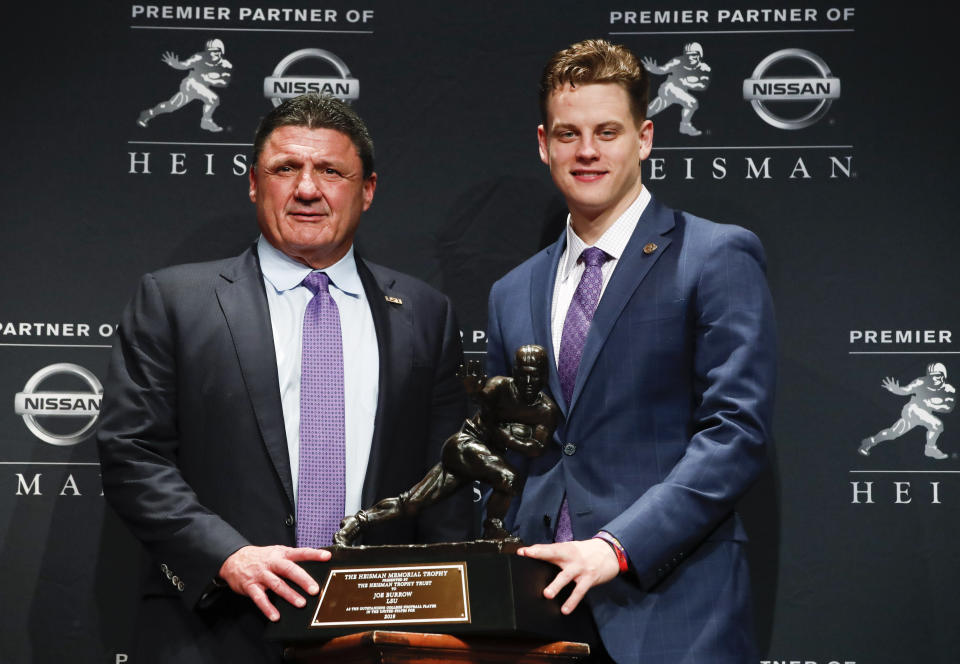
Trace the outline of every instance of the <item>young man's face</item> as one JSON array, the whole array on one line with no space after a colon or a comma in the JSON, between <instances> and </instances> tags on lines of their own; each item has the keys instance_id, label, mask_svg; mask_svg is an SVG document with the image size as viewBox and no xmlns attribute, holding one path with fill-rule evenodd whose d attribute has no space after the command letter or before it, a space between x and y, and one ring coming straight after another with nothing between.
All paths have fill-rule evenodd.
<instances>
[{"instance_id":1,"label":"young man's face","mask_svg":"<svg viewBox=\"0 0 960 664\"><path fill-rule=\"evenodd\" d=\"M653 123L645 119L638 127L631 112L628 94L622 86L610 82L572 86L568 84L552 92L547 101L547 125L538 127L540 158L549 166L553 180L565 198L575 224L579 219L592 220L604 214L618 215L630 205L641 190L641 161L648 157L652 146Z\"/></svg>"}]
</instances>

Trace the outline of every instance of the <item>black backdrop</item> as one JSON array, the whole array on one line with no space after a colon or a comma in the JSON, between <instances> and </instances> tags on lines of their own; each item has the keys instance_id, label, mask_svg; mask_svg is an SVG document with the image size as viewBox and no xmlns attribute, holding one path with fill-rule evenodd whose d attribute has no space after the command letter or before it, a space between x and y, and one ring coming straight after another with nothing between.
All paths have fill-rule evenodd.
<instances>
[{"instance_id":1,"label":"black backdrop","mask_svg":"<svg viewBox=\"0 0 960 664\"><path fill-rule=\"evenodd\" d=\"M124 662L131 641L135 544L101 498L96 448L90 437L68 445L47 442L77 432L96 415L96 385L105 373L112 326L140 274L163 265L235 255L257 236L244 166L254 126L270 107L262 82L285 56L302 49L323 49L339 57L360 85L356 106L375 136L380 180L374 205L364 218L357 243L365 256L424 278L449 294L457 307L467 352L482 357L486 294L492 281L559 233L565 209L536 153L537 76L549 53L586 36L608 36L663 64L696 40L713 77L693 119L702 136L681 135L676 104L657 116L654 155L644 169L645 184L664 202L710 218L750 227L765 243L780 332L780 380L771 468L741 506L749 527L762 662L948 663L960 661L960 639L953 610L960 566L960 414L942 415L944 461L924 458L921 427L861 458L859 440L895 422L905 401L880 387L886 375L906 384L940 361L960 381L955 259L959 236L953 211L957 177L952 25L940 3L797 4L794 13L759 12L773 4L573 2L329 2L307 20L268 9L313 9L303 1L164 6L88 0L65 7L40 0L3 9L3 229L0 319L0 499L0 662ZM841 86L821 119L805 129L780 129L764 121L742 94L762 59L785 49L801 49L817 57ZM167 50L185 59L214 37L223 40L234 73L213 116L224 132L202 131L199 101L138 127L139 112L174 94L185 75L160 61ZM788 53L763 76L823 77L809 61ZM330 63L315 58L292 64L286 76L340 77ZM790 120L816 108L816 100L763 102L771 114ZM33 391L67 399L56 416Z\"/></svg>"}]
</instances>

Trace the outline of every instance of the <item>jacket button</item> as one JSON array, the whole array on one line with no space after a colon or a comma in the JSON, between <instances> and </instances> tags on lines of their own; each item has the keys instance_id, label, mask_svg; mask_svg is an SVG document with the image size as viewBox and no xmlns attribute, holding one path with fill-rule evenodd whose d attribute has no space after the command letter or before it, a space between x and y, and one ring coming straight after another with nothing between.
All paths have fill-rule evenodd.
<instances>
[{"instance_id":1,"label":"jacket button","mask_svg":"<svg viewBox=\"0 0 960 664\"><path fill-rule=\"evenodd\" d=\"M169 570L166 570L165 574L168 579L171 579L173 576L172 572L168 569Z\"/></svg>"},{"instance_id":2,"label":"jacket button","mask_svg":"<svg viewBox=\"0 0 960 664\"><path fill-rule=\"evenodd\" d=\"M562 452L566 455L570 456L576 453L576 445L573 443L568 443L564 445Z\"/></svg>"},{"instance_id":3,"label":"jacket button","mask_svg":"<svg viewBox=\"0 0 960 664\"><path fill-rule=\"evenodd\" d=\"M285 525L289 527L293 526L295 522L294 516L292 514L288 514L288 515L285 521Z\"/></svg>"},{"instance_id":4,"label":"jacket button","mask_svg":"<svg viewBox=\"0 0 960 664\"><path fill-rule=\"evenodd\" d=\"M166 573L168 570L168 568L166 564L164 563L162 563L160 567L161 567L162 572Z\"/></svg>"},{"instance_id":5,"label":"jacket button","mask_svg":"<svg viewBox=\"0 0 960 664\"><path fill-rule=\"evenodd\" d=\"M184 585L182 581L177 583L177 589L182 592L184 589Z\"/></svg>"}]
</instances>

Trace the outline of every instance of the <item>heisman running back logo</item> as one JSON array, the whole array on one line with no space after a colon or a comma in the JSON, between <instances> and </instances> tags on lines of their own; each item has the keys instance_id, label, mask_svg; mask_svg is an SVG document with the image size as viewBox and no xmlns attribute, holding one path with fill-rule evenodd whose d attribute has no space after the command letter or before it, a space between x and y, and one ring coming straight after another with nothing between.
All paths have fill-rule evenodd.
<instances>
[{"instance_id":1,"label":"heisman running back logo","mask_svg":"<svg viewBox=\"0 0 960 664\"><path fill-rule=\"evenodd\" d=\"M204 51L198 52L181 61L176 54L166 51L160 60L174 69L190 72L182 79L178 92L169 99L141 112L136 123L142 127L146 127L149 121L158 115L175 112L195 100L200 100L202 104L202 112L200 128L212 132L219 132L223 129L214 122L212 115L220 103L220 98L212 88L225 87L229 84L232 71L232 64L223 57L225 53L225 44L219 39L212 39L206 42Z\"/></svg>"},{"instance_id":2,"label":"heisman running back logo","mask_svg":"<svg viewBox=\"0 0 960 664\"><path fill-rule=\"evenodd\" d=\"M699 103L692 93L705 91L709 85L711 68L703 60L703 48L698 42L692 42L684 45L682 54L673 58L660 67L651 57L643 57L642 62L645 69L653 75L667 75L666 79L658 89L657 96L648 103L647 117L651 118L673 104L681 105L680 133L691 136L698 136L703 133L692 125L692 116L699 107Z\"/></svg>"},{"instance_id":3,"label":"heisman running back logo","mask_svg":"<svg viewBox=\"0 0 960 664\"><path fill-rule=\"evenodd\" d=\"M946 382L947 370L944 364L938 362L928 365L926 375L917 378L904 387L896 379L889 377L883 378L882 387L895 395L912 397L902 408L900 418L889 427L862 440L858 450L863 456L870 456L872 448L880 443L898 438L918 426L926 429L924 455L940 461L949 457L937 447L937 442L945 426L936 414L942 415L951 413L955 406L955 388Z\"/></svg>"}]
</instances>

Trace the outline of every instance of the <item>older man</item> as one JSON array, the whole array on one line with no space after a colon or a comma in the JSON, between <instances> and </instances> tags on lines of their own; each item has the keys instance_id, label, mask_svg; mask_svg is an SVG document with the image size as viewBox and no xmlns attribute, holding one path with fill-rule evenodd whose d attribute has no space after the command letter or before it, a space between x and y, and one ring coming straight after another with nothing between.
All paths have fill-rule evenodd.
<instances>
[{"instance_id":1,"label":"older man","mask_svg":"<svg viewBox=\"0 0 960 664\"><path fill-rule=\"evenodd\" d=\"M420 281L365 261L355 254L353 241L362 213L371 206L377 182L367 127L347 104L327 97L308 95L283 103L264 118L256 134L248 191L262 232L256 244L235 259L167 268L145 276L121 320L104 398L98 437L105 495L149 553L138 627L138 661L178 662L279 661L280 649L261 638L266 619L277 620L276 600L304 605L303 593L317 593L317 583L296 563L330 558L326 550L343 515L410 486L439 458L440 444L465 418L465 394L455 372L461 360L459 333L447 298ZM367 543L457 540L469 535L469 496L465 494L419 520L399 520L373 532Z\"/></svg>"}]
</instances>

